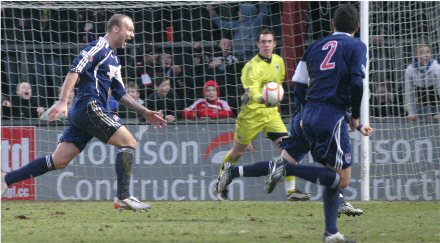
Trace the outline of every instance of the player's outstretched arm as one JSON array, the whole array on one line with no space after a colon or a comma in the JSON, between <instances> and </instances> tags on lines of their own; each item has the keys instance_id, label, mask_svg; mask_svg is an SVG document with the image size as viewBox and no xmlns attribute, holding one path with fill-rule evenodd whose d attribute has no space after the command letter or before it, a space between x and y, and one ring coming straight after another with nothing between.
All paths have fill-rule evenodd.
<instances>
[{"instance_id":1,"label":"player's outstretched arm","mask_svg":"<svg viewBox=\"0 0 440 243\"><path fill-rule=\"evenodd\" d=\"M160 128L167 125L167 120L164 119L160 116L162 116L160 112L150 110L146 109L143 114L142 114L144 118L152 124Z\"/></svg>"},{"instance_id":2,"label":"player's outstretched arm","mask_svg":"<svg viewBox=\"0 0 440 243\"><path fill-rule=\"evenodd\" d=\"M364 136L370 136L374 133L374 129L367 125L362 126L361 124L358 128L358 131Z\"/></svg>"},{"instance_id":3,"label":"player's outstretched arm","mask_svg":"<svg viewBox=\"0 0 440 243\"><path fill-rule=\"evenodd\" d=\"M145 107L137 102L132 98L128 95L126 93L119 101L121 104L143 116L148 122L159 127L162 127L167 125L167 121L162 118L162 114L159 112L150 110Z\"/></svg>"},{"instance_id":4,"label":"player's outstretched arm","mask_svg":"<svg viewBox=\"0 0 440 243\"><path fill-rule=\"evenodd\" d=\"M49 121L54 121L58 119L63 113L66 118L67 116L67 111L68 109L67 104L69 96L71 92L74 88L79 76L79 74L74 72L69 72L66 77L63 85L61 91L60 101L58 103L52 110L48 115Z\"/></svg>"},{"instance_id":5,"label":"player's outstretched arm","mask_svg":"<svg viewBox=\"0 0 440 243\"><path fill-rule=\"evenodd\" d=\"M370 136L374 133L374 129L372 128L368 125L364 125L360 124L360 123L359 119L354 119L350 114L350 121L349 123L351 131L353 131L357 130L364 136Z\"/></svg>"}]
</instances>

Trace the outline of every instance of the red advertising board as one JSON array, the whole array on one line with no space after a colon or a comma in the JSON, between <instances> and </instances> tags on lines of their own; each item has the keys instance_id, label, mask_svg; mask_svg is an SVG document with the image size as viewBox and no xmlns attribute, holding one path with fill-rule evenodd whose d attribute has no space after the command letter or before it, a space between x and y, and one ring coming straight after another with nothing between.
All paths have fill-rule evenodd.
<instances>
[{"instance_id":1,"label":"red advertising board","mask_svg":"<svg viewBox=\"0 0 440 243\"><path fill-rule=\"evenodd\" d=\"M30 126L7 127L2 127L1 146L1 170L4 172L10 172L26 165L36 158L36 136L35 127ZM30 178L30 179L14 184L9 188L6 194L1 200L32 200L36 199L36 183L35 178Z\"/></svg>"}]
</instances>

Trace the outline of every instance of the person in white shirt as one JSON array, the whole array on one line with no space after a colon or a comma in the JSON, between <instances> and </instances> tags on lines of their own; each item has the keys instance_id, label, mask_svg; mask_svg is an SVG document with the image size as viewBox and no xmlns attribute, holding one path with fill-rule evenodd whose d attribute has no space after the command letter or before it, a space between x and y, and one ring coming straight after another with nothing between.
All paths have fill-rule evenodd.
<instances>
[{"instance_id":1,"label":"person in white shirt","mask_svg":"<svg viewBox=\"0 0 440 243\"><path fill-rule=\"evenodd\" d=\"M423 44L417 48L417 58L414 63L410 64L406 70L405 77L405 103L408 114L408 119L412 121L416 121L419 115L423 114L432 116L435 119L440 121L440 65L436 60L432 58L432 54L430 46Z\"/></svg>"}]
</instances>

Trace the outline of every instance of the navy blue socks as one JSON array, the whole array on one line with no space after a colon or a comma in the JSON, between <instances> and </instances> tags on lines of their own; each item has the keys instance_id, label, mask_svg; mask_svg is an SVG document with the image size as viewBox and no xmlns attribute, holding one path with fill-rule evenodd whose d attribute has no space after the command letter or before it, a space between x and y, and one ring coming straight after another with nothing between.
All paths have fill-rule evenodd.
<instances>
[{"instance_id":1,"label":"navy blue socks","mask_svg":"<svg viewBox=\"0 0 440 243\"><path fill-rule=\"evenodd\" d=\"M245 177L254 177L267 176L269 172L269 165L270 161L262 161L250 165L242 166L237 166L233 168L232 168L231 172L232 178L235 178L240 176Z\"/></svg>"},{"instance_id":2,"label":"navy blue socks","mask_svg":"<svg viewBox=\"0 0 440 243\"><path fill-rule=\"evenodd\" d=\"M335 171L329 168L325 167L312 166L300 164L285 163L286 169L286 176L296 176L308 181L321 185L335 189L339 186L340 177Z\"/></svg>"},{"instance_id":3,"label":"navy blue socks","mask_svg":"<svg viewBox=\"0 0 440 243\"><path fill-rule=\"evenodd\" d=\"M333 170L329 168L325 167L312 166L300 164L294 164L285 162L286 176L296 176L314 183L332 188L334 189L338 187L340 180L340 176ZM242 166L237 166L232 168L231 173L233 179L241 176L244 177L257 177L264 176L268 175L269 171L269 167L270 161L262 161L250 165Z\"/></svg>"},{"instance_id":4,"label":"navy blue socks","mask_svg":"<svg viewBox=\"0 0 440 243\"><path fill-rule=\"evenodd\" d=\"M327 187L325 187L323 194L324 207L325 219L326 233L330 234L334 234L338 232L337 223L337 219L339 204L339 200L340 190L336 189L331 189Z\"/></svg>"},{"instance_id":5,"label":"navy blue socks","mask_svg":"<svg viewBox=\"0 0 440 243\"><path fill-rule=\"evenodd\" d=\"M10 186L11 184L19 182L30 178L39 176L46 173L47 172L53 170L55 170L53 162L52 157L51 155L45 157L41 157L32 161L28 164L21 168L6 174L5 179L7 185Z\"/></svg>"},{"instance_id":6,"label":"navy blue socks","mask_svg":"<svg viewBox=\"0 0 440 243\"><path fill-rule=\"evenodd\" d=\"M118 199L122 200L130 197L129 189L132 172L132 165L134 161L135 149L131 147L120 147L117 155L116 160L115 166L117 178L117 195Z\"/></svg>"},{"instance_id":7,"label":"navy blue socks","mask_svg":"<svg viewBox=\"0 0 440 243\"><path fill-rule=\"evenodd\" d=\"M339 189L339 203L340 205L345 203L345 200L343 194L343 190L341 189Z\"/></svg>"}]
</instances>

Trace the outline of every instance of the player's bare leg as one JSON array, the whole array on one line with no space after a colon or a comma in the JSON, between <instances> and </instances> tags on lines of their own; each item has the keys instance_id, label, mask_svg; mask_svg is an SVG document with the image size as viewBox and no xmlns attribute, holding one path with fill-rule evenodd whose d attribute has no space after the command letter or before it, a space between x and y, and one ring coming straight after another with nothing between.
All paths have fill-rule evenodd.
<instances>
[{"instance_id":1,"label":"player's bare leg","mask_svg":"<svg viewBox=\"0 0 440 243\"><path fill-rule=\"evenodd\" d=\"M67 142L62 142L57 145L57 146L55 150L52 155L52 158L54 166L56 170L63 169L80 153L79 149L75 146L75 144Z\"/></svg>"}]
</instances>

